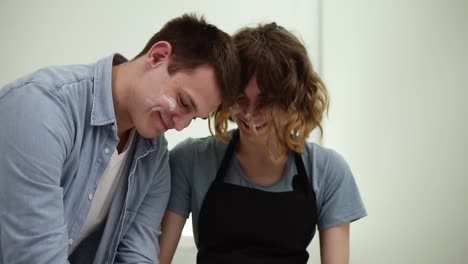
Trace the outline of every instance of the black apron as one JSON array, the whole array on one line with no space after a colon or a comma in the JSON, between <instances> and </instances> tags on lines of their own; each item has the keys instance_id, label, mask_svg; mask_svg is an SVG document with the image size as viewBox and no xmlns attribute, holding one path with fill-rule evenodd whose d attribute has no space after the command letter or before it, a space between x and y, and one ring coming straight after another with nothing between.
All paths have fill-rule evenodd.
<instances>
[{"instance_id":1,"label":"black apron","mask_svg":"<svg viewBox=\"0 0 468 264\"><path fill-rule=\"evenodd\" d=\"M239 138L239 132L236 130L226 152L215 179L211 185L205 197L200 211L198 229L198 245L197 264L219 264L223 263L242 264L306 264L309 256L306 250L314 235L317 218L317 211L315 194L308 179L301 156L295 152L295 161L298 173L293 180L293 190L285 192L269 192L231 184L224 182L224 176L235 151Z\"/></svg>"}]
</instances>

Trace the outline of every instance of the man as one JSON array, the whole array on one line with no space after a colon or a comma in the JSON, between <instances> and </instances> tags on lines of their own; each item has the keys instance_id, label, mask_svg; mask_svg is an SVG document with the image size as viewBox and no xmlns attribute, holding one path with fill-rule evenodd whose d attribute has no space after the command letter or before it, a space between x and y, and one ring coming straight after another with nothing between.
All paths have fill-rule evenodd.
<instances>
[{"instance_id":1,"label":"man","mask_svg":"<svg viewBox=\"0 0 468 264\"><path fill-rule=\"evenodd\" d=\"M152 37L141 53L130 62L118 53L102 59L95 64L45 68L8 84L0 90L0 263L121 263L157 263L158 246L157 238L160 233L160 222L166 206L170 189L167 143L162 133L169 129L183 130L196 117L206 118L223 100L232 100L239 78L238 58L232 41L228 35L205 21L192 15L184 15L170 21Z\"/></svg>"}]
</instances>

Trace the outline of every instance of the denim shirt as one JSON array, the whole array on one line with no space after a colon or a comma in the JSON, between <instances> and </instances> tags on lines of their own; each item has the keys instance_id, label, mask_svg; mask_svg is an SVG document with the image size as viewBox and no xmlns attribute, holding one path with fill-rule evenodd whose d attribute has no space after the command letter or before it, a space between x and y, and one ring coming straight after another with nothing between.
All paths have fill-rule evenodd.
<instances>
[{"instance_id":1,"label":"denim shirt","mask_svg":"<svg viewBox=\"0 0 468 264\"><path fill-rule=\"evenodd\" d=\"M72 245L86 219L100 178L118 143L116 120L113 106L111 82L113 63L126 61L122 56L115 54L90 65L76 65L45 68L6 85L0 91L0 263L36 263L67 263ZM170 189L170 173L168 158L167 142L163 135L150 139L142 138L136 133L105 223L96 243L85 244L85 251L90 250L95 263L158 263L159 248L157 238L160 233L160 223L168 200ZM92 263L88 257L84 263Z\"/></svg>"}]
</instances>

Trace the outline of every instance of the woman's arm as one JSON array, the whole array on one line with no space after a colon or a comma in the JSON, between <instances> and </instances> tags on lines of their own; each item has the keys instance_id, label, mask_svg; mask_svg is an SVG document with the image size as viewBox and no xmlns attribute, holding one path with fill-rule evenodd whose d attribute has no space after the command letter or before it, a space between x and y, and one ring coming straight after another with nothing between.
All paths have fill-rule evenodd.
<instances>
[{"instance_id":1,"label":"woman's arm","mask_svg":"<svg viewBox=\"0 0 468 264\"><path fill-rule=\"evenodd\" d=\"M174 255L181 236L182 231L186 221L186 218L180 215L169 210L166 210L163 220L162 219L161 232L162 232L159 238L159 242L160 250L159 258L160 264L170 264L172 261Z\"/></svg>"},{"instance_id":2,"label":"woman's arm","mask_svg":"<svg viewBox=\"0 0 468 264\"><path fill-rule=\"evenodd\" d=\"M349 264L349 243L350 223L346 223L335 226L319 231L320 241L321 263L324 264Z\"/></svg>"}]
</instances>

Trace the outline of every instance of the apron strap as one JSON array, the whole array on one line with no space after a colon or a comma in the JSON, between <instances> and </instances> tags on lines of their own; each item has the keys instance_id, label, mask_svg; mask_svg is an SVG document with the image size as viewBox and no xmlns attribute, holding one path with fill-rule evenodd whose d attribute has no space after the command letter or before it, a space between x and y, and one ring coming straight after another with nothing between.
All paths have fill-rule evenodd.
<instances>
[{"instance_id":1,"label":"apron strap","mask_svg":"<svg viewBox=\"0 0 468 264\"><path fill-rule=\"evenodd\" d=\"M292 186L294 190L296 190L302 187L304 190L306 195L310 195L310 192L314 192L309 182L306 170L303 162L302 157L299 153L295 152L294 153L295 162L297 170L297 175L293 177ZM312 177L311 180L312 182Z\"/></svg>"},{"instance_id":2,"label":"apron strap","mask_svg":"<svg viewBox=\"0 0 468 264\"><path fill-rule=\"evenodd\" d=\"M311 188L302 158L300 154L294 151L295 162L298 174L293 178L292 185L293 189L296 190L299 188L303 188L307 196L310 192L314 193L313 189ZM232 158L234 152L239 140L239 131L237 128L233 133L231 140L226 150L221 164L217 172L215 181L219 182L223 181L224 174L228 167Z\"/></svg>"},{"instance_id":3,"label":"apron strap","mask_svg":"<svg viewBox=\"0 0 468 264\"><path fill-rule=\"evenodd\" d=\"M222 181L224 173L227 169L227 168L230 163L231 159L236 147L239 140L239 131L237 128L233 133L231 140L226 150L221 164L217 172L216 178L215 181Z\"/></svg>"}]
</instances>

